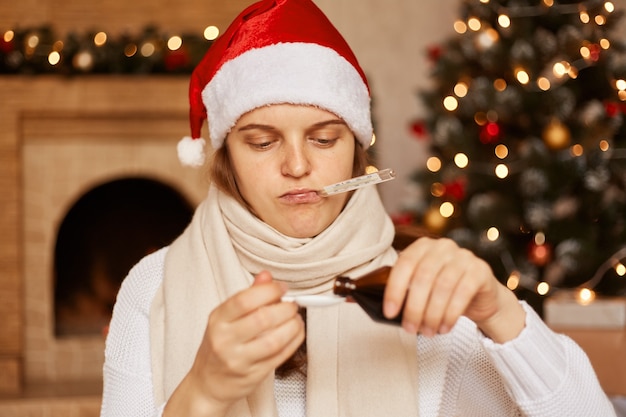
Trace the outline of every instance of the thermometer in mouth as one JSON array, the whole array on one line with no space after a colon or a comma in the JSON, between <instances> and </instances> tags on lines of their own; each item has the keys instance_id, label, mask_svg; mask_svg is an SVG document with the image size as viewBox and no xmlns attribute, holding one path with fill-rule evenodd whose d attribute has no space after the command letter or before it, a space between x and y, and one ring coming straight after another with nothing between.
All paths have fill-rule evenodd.
<instances>
[{"instance_id":1,"label":"thermometer in mouth","mask_svg":"<svg viewBox=\"0 0 626 417\"><path fill-rule=\"evenodd\" d=\"M396 178L396 173L391 169L385 169L373 173L353 178L347 180L323 187L323 189L318 191L318 195L325 197L341 193L352 191L366 186L373 185L392 180Z\"/></svg>"}]
</instances>

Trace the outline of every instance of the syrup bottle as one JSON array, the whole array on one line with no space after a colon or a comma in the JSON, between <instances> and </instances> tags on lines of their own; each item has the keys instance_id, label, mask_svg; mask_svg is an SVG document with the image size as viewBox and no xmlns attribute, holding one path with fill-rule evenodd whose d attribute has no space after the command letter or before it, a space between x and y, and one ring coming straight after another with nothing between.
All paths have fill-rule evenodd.
<instances>
[{"instance_id":1,"label":"syrup bottle","mask_svg":"<svg viewBox=\"0 0 626 417\"><path fill-rule=\"evenodd\" d=\"M375 321L388 324L400 325L402 320L402 313L398 314L395 318L389 319L384 316L382 307L385 287L391 270L391 266L384 266L358 278L352 279L341 275L334 280L333 293L339 296L346 297L348 301L354 301Z\"/></svg>"}]
</instances>

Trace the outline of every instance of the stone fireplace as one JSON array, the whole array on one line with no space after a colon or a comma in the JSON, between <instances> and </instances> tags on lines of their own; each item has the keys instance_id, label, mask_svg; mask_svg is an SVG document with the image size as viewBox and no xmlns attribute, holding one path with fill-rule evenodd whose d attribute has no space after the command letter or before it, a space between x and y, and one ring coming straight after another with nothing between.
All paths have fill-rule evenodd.
<instances>
[{"instance_id":1,"label":"stone fireplace","mask_svg":"<svg viewBox=\"0 0 626 417\"><path fill-rule=\"evenodd\" d=\"M181 167L177 159L175 147L177 140L188 132L187 77L95 77L62 78L52 77L8 77L0 80L0 91L4 92L0 105L0 180L2 195L0 199L0 312L4 324L0 330L0 416L40 415L36 410L50 410L55 415L90 416L99 414L104 337L101 333L68 334L61 337L55 334L54 271L55 247L60 226L74 204L85 194L101 185L124 179L140 179L161 185L177 193L193 208L202 198L206 190L205 171Z\"/></svg>"}]
</instances>

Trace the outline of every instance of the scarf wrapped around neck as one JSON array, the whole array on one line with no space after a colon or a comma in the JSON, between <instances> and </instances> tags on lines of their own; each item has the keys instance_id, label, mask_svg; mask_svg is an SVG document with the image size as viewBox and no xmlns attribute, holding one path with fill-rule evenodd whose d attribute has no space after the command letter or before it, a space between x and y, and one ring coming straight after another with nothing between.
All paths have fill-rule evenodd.
<instances>
[{"instance_id":1,"label":"scarf wrapped around neck","mask_svg":"<svg viewBox=\"0 0 626 417\"><path fill-rule=\"evenodd\" d=\"M263 270L269 270L274 279L286 283L290 293L313 294L330 292L336 275L359 276L380 266L393 264L398 256L391 246L395 231L374 187L367 187L355 192L338 218L319 235L313 238L293 238L283 235L260 220L237 202L211 186L209 195L199 206L189 227L171 246L166 256L163 282L153 301L150 314L151 338L151 355L155 398L157 405L167 400L191 367L205 330L209 315L213 309L233 294L250 286L254 275ZM306 408L308 417L357 416L417 416L417 373L416 338L407 334L398 327L375 323L353 302L332 307L308 309L307 314L307 373ZM228 417L277 417L273 374L267 377L253 394L235 403L229 411Z\"/></svg>"}]
</instances>

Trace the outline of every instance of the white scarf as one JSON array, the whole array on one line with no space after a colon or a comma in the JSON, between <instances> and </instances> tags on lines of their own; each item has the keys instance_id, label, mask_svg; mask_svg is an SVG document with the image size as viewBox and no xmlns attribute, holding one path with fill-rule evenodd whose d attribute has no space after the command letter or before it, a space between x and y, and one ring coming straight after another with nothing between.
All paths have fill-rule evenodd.
<instances>
[{"instance_id":1,"label":"white scarf","mask_svg":"<svg viewBox=\"0 0 626 417\"><path fill-rule=\"evenodd\" d=\"M341 214L325 231L313 238L293 238L285 236L258 219L233 199L211 186L207 199L199 206L189 227L171 246L166 257L163 283L157 292L150 312L153 381L157 405L167 400L190 369L203 336L210 311L229 297L252 284L254 274L266 268L276 280L285 282L293 293L321 293L330 292L336 275L359 276L380 266L393 263L397 256L391 245L395 230L373 186L355 192ZM354 303L346 303L336 307L309 309L307 313L307 381L306 404L308 417L355 416L417 416L417 373L416 338L405 333L399 327L375 323ZM228 417L277 417L272 374L248 397L237 402L229 411Z\"/></svg>"}]
</instances>

